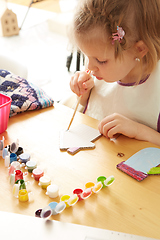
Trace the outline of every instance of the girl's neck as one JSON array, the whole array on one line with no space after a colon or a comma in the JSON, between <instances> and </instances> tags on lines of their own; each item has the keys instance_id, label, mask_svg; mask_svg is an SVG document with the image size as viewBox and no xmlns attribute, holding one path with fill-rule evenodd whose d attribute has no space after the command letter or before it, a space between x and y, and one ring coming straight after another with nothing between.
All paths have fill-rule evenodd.
<instances>
[{"instance_id":1,"label":"girl's neck","mask_svg":"<svg viewBox=\"0 0 160 240\"><path fill-rule=\"evenodd\" d=\"M140 65L139 67L132 70L127 76L122 79L120 79L120 83L121 82L125 84L137 83L141 81L140 80L144 79L146 78L148 74L146 74L145 67L143 67Z\"/></svg>"}]
</instances>

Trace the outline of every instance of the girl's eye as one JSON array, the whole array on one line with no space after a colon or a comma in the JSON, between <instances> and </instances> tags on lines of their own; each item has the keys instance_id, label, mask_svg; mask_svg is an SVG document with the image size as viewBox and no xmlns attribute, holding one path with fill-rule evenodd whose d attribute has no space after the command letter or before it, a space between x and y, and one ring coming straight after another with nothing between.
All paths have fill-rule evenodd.
<instances>
[{"instance_id":1,"label":"girl's eye","mask_svg":"<svg viewBox=\"0 0 160 240\"><path fill-rule=\"evenodd\" d=\"M108 62L106 61L101 61L97 59L95 60L100 64L104 64Z\"/></svg>"}]
</instances>

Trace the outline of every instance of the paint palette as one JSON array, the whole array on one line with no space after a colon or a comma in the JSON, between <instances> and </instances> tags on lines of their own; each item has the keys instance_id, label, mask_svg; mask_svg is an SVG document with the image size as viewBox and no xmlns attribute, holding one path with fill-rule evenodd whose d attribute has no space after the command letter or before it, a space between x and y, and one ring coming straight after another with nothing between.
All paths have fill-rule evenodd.
<instances>
[{"instance_id":1,"label":"paint palette","mask_svg":"<svg viewBox=\"0 0 160 240\"><path fill-rule=\"evenodd\" d=\"M160 168L156 168L159 164L160 166L160 149L158 148L150 147L141 150L136 153L127 160L122 162L117 165L117 168L135 179L138 181L141 181L151 174L160 174Z\"/></svg>"},{"instance_id":2,"label":"paint palette","mask_svg":"<svg viewBox=\"0 0 160 240\"><path fill-rule=\"evenodd\" d=\"M92 142L94 141L99 137L101 136L100 132L98 130L83 124L81 124L69 130L65 130L60 132L60 150L67 150L70 154L74 154L80 150L83 149L91 149L95 148L95 144Z\"/></svg>"}]
</instances>

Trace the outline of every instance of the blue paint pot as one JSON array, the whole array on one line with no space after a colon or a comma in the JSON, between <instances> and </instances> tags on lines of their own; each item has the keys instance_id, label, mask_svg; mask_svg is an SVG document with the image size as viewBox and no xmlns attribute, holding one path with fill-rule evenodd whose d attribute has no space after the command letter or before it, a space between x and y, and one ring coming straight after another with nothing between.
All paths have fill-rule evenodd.
<instances>
[{"instance_id":1,"label":"blue paint pot","mask_svg":"<svg viewBox=\"0 0 160 240\"><path fill-rule=\"evenodd\" d=\"M17 155L15 153L11 153L10 156L10 165L13 161L17 161Z\"/></svg>"}]
</instances>

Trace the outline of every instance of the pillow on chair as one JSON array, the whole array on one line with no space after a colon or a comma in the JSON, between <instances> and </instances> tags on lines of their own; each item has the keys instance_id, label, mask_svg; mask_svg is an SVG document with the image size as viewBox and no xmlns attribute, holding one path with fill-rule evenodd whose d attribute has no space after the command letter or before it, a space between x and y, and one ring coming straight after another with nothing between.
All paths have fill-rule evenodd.
<instances>
[{"instance_id":1,"label":"pillow on chair","mask_svg":"<svg viewBox=\"0 0 160 240\"><path fill-rule=\"evenodd\" d=\"M40 88L31 83L30 83L25 79L18 76L6 70L0 69L0 92L8 96L10 96L12 100L10 112L10 117L22 112L30 110L40 109L48 107L53 105L54 101Z\"/></svg>"}]
</instances>

